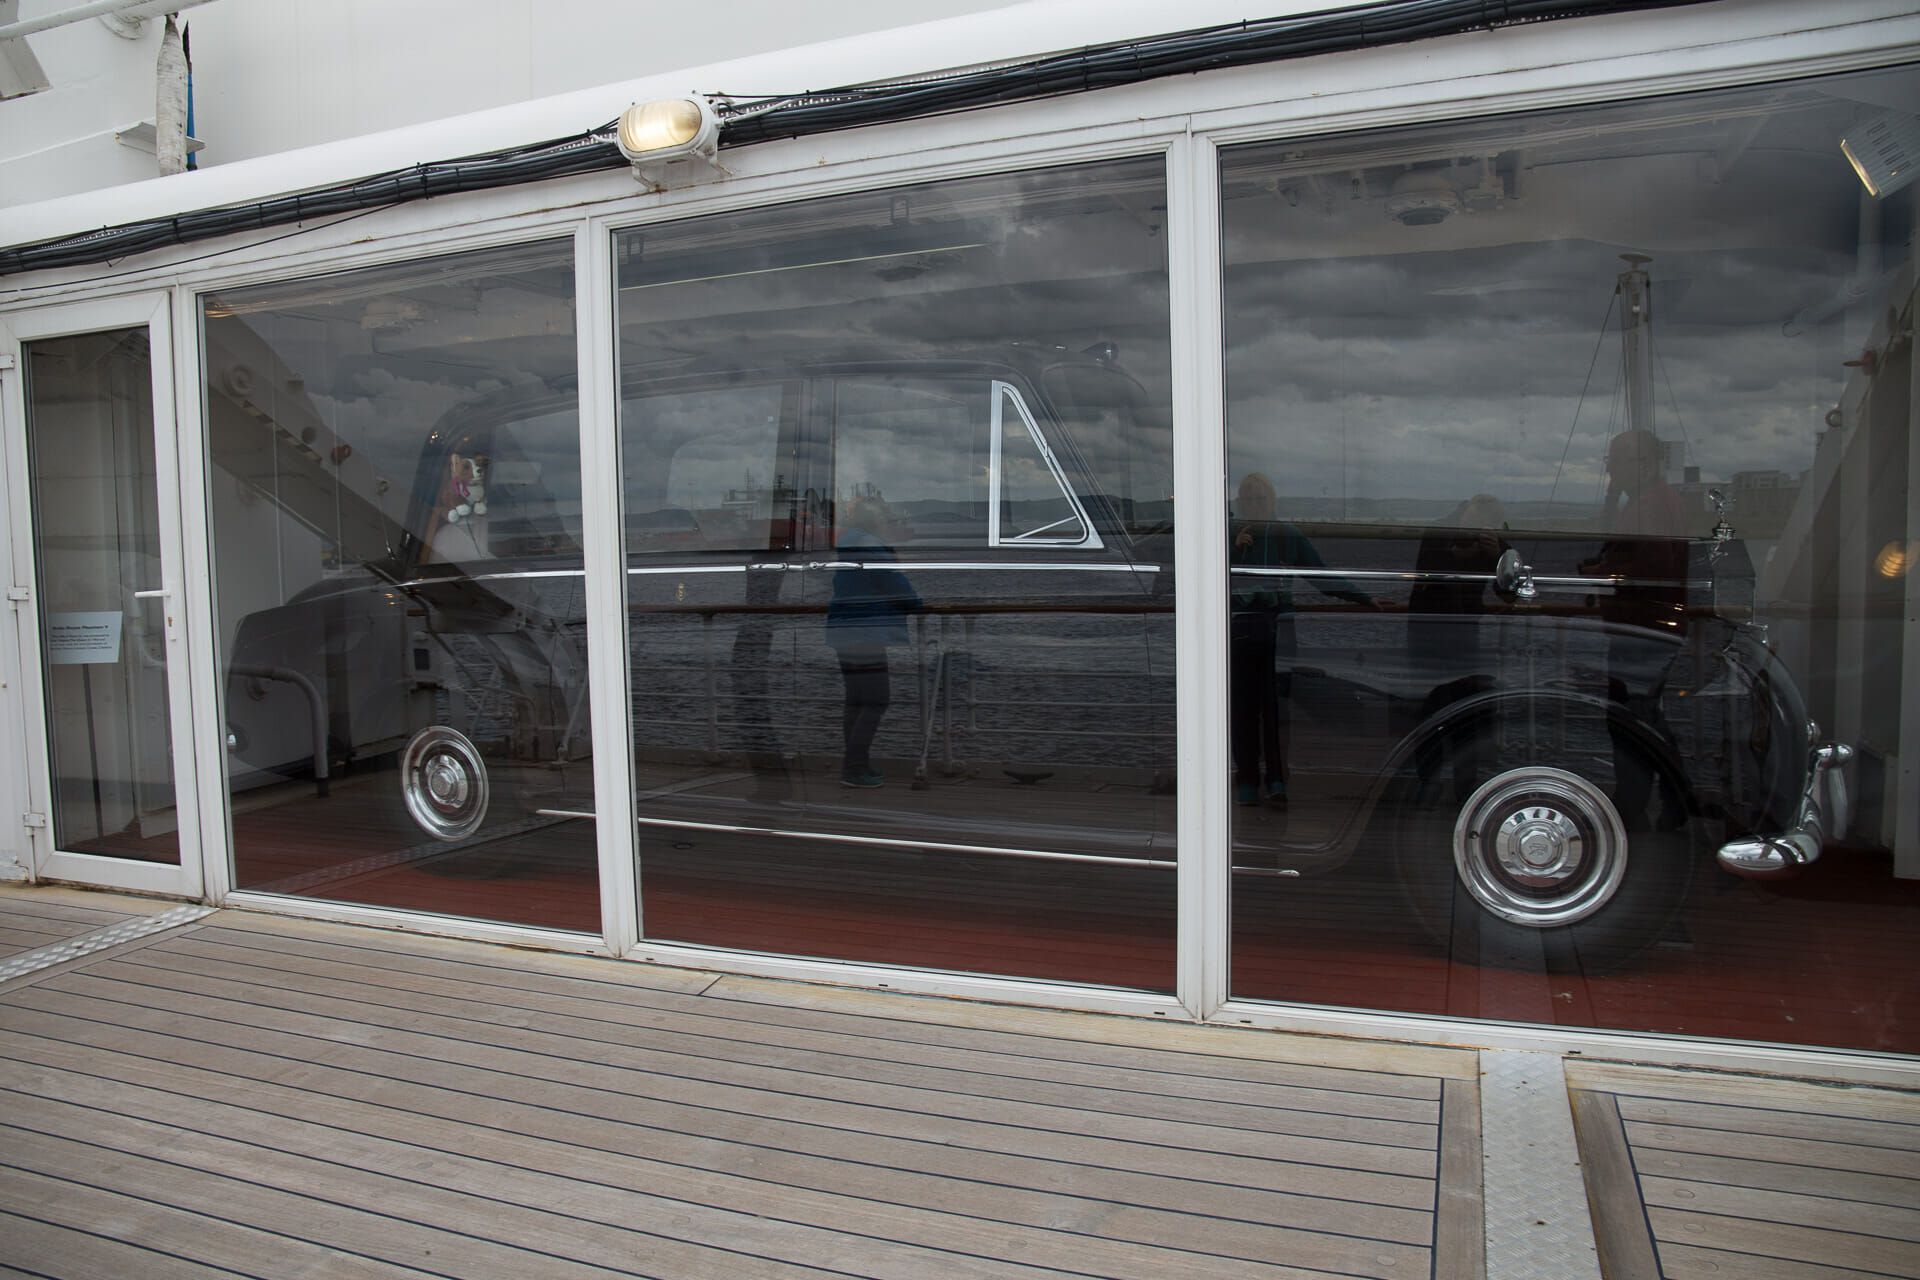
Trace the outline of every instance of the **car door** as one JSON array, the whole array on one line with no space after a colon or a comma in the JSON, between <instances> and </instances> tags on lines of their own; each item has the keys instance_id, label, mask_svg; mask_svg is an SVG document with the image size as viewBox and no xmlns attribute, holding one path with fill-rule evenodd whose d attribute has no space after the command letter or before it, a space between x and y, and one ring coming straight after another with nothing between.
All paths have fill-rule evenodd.
<instances>
[{"instance_id":1,"label":"car door","mask_svg":"<svg viewBox=\"0 0 1920 1280\"><path fill-rule=\"evenodd\" d=\"M667 830L688 824L783 829L794 826L805 785L798 765L795 657L803 610L801 573L789 571L797 535L810 520L798 433L804 383L798 379L767 378L656 386L628 391L621 412L629 656L636 812L641 826Z\"/></svg>"},{"instance_id":2,"label":"car door","mask_svg":"<svg viewBox=\"0 0 1920 1280\"><path fill-rule=\"evenodd\" d=\"M806 530L807 631L797 637L811 829L909 846L995 849L1022 853L1138 857L1152 844L1166 786L1155 768L1163 756L1153 732L1155 683L1145 635L1154 570L1131 561L1123 529L1079 490L1065 440L1035 389L1011 371L986 368L965 372L850 370L817 380L810 426L830 448L829 515Z\"/></svg>"}]
</instances>

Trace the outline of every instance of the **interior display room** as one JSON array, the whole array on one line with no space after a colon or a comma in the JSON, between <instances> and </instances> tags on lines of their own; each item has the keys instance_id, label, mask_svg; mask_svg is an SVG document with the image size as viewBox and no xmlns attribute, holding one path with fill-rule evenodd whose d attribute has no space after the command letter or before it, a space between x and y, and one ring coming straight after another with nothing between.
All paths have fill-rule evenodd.
<instances>
[{"instance_id":1,"label":"interior display room","mask_svg":"<svg viewBox=\"0 0 1920 1280\"><path fill-rule=\"evenodd\" d=\"M860 38L0 212L0 377L10 621L0 632L0 860L7 874L681 965L1180 1019L1906 1079L1920 1040L1920 478L1913 337L1920 174L1920 18L1892 0L1720 1L1538 20L1319 54L1206 3L1182 21L1229 55L1212 68L928 113L902 88L868 91L862 119L807 123L840 99L719 101L719 154L637 174L628 164L271 222L102 254L35 258L50 243L211 208L261 208L437 158L499 156L701 87L788 92L989 65L1016 87L1038 56L1088 44L1021 8L952 21L939 48ZM1108 42L1154 44L1166 19L1122 6Z\"/></svg>"}]
</instances>

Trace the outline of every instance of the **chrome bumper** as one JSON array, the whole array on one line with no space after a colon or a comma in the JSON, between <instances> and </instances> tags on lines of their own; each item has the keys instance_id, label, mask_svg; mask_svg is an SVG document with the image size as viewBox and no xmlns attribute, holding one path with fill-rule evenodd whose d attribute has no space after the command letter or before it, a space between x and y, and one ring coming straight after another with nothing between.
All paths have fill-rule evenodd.
<instances>
[{"instance_id":1,"label":"chrome bumper","mask_svg":"<svg viewBox=\"0 0 1920 1280\"><path fill-rule=\"evenodd\" d=\"M1784 879L1819 858L1826 835L1845 831L1847 801L1844 777L1835 770L1853 757L1853 748L1841 743L1817 743L1809 749L1807 782L1793 828L1779 834L1743 837L1721 846L1715 857L1725 870L1750 879Z\"/></svg>"}]
</instances>

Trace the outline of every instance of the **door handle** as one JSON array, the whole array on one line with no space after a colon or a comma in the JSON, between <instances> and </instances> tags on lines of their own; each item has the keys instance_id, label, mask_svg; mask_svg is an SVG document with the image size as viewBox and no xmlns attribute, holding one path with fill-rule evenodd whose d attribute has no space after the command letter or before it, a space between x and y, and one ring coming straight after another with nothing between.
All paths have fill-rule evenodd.
<instances>
[{"instance_id":1,"label":"door handle","mask_svg":"<svg viewBox=\"0 0 1920 1280\"><path fill-rule=\"evenodd\" d=\"M817 571L851 569L860 569L865 567L862 563L845 561L829 561L825 562L808 562L805 567L809 570Z\"/></svg>"},{"instance_id":2,"label":"door handle","mask_svg":"<svg viewBox=\"0 0 1920 1280\"><path fill-rule=\"evenodd\" d=\"M790 567L784 562L768 562L766 563L749 563L745 568L751 572L782 572Z\"/></svg>"},{"instance_id":3,"label":"door handle","mask_svg":"<svg viewBox=\"0 0 1920 1280\"><path fill-rule=\"evenodd\" d=\"M135 599L158 599L170 598L172 593L169 588L138 590L132 593Z\"/></svg>"},{"instance_id":4,"label":"door handle","mask_svg":"<svg viewBox=\"0 0 1920 1280\"><path fill-rule=\"evenodd\" d=\"M1494 570L1494 587L1502 597L1511 601L1530 601L1537 596L1537 587L1533 580L1531 568L1523 563L1517 550L1509 548L1500 556Z\"/></svg>"}]
</instances>

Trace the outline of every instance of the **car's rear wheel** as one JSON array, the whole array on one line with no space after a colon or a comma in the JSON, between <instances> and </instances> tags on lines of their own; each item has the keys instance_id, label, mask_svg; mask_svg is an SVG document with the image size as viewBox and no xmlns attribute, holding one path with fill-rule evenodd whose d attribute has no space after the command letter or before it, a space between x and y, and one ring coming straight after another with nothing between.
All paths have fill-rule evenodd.
<instances>
[{"instance_id":1,"label":"car's rear wheel","mask_svg":"<svg viewBox=\"0 0 1920 1280\"><path fill-rule=\"evenodd\" d=\"M428 835L444 842L457 842L474 834L485 820L491 798L487 769L478 749L463 733L446 726L434 726L417 733L403 750L400 766L402 796L412 820Z\"/></svg>"}]
</instances>

